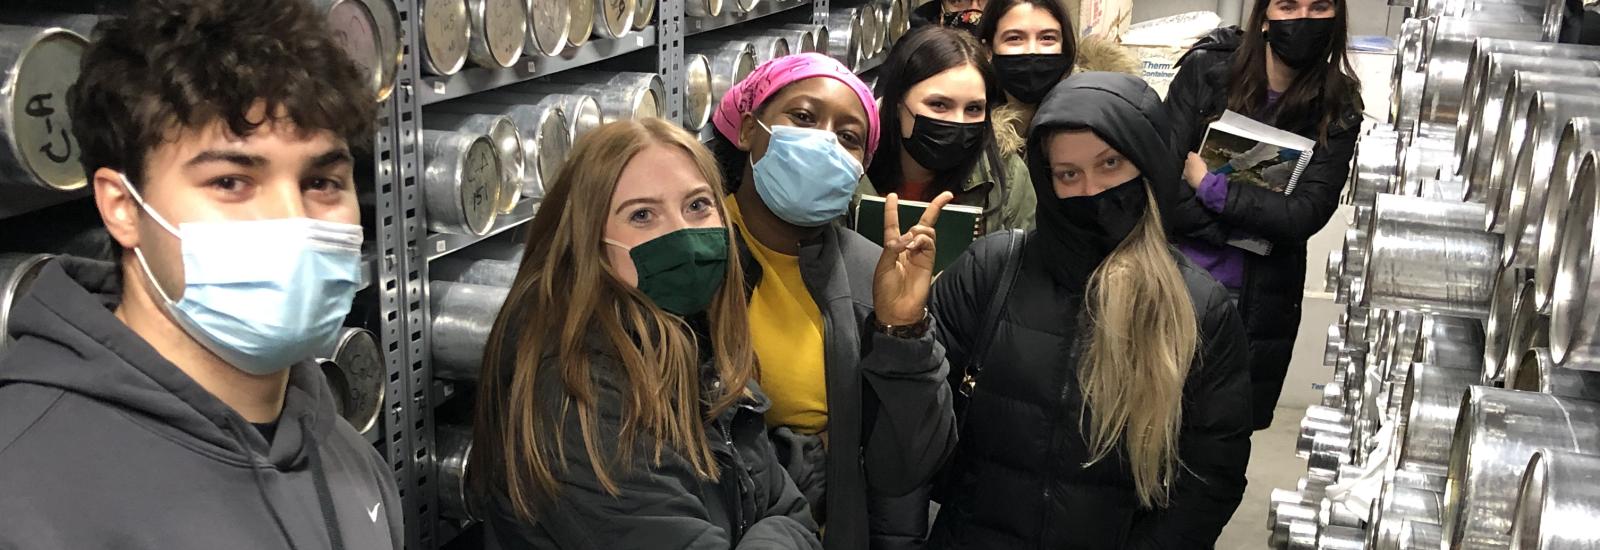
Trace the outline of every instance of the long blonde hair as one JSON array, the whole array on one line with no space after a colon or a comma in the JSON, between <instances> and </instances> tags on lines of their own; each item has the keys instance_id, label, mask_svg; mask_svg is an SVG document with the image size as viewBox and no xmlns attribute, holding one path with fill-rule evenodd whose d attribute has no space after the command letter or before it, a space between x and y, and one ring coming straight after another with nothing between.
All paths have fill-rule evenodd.
<instances>
[{"instance_id":1,"label":"long blonde hair","mask_svg":"<svg viewBox=\"0 0 1600 550\"><path fill-rule=\"evenodd\" d=\"M587 456L603 489L617 496L616 470L630 464L636 438L648 439L652 464L659 464L664 448L680 453L703 479L716 479L719 474L703 424L735 404L754 375L755 356L748 337L743 275L736 253L730 255L724 280L709 309L711 350L722 393L703 408L699 349L692 331L683 320L666 312L618 277L603 251L602 237L612 195L624 166L640 151L655 144L684 149L712 189L721 189L720 173L712 155L685 131L659 118L608 123L581 139L531 221L521 266L488 340L478 391L469 482L478 496L504 491L518 516L531 522L538 506L553 502L558 486L554 471L568 467L561 429L568 414L576 414ZM589 342L598 337L614 350L621 363L622 417L619 441L601 441ZM564 399L559 405L538 402L535 385L543 360L549 358L559 370ZM604 456L613 443L621 456ZM726 210L719 196L717 206L727 224Z\"/></svg>"},{"instance_id":2,"label":"long blonde hair","mask_svg":"<svg viewBox=\"0 0 1600 550\"><path fill-rule=\"evenodd\" d=\"M1198 346L1197 323L1191 296L1166 239L1154 196L1146 189L1147 211L1127 238L1104 260L1089 279L1087 297L1091 331L1085 360L1079 362L1078 379L1082 393L1091 463L1106 458L1122 442L1141 505L1147 508L1168 505L1170 487L1179 470L1178 443L1184 384Z\"/></svg>"}]
</instances>

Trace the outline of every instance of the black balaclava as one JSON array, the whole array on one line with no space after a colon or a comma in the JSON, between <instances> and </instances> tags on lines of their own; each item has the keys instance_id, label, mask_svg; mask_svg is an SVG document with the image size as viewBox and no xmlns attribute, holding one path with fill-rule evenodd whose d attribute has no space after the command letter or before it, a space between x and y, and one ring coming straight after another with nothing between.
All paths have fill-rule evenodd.
<instances>
[{"instance_id":1,"label":"black balaclava","mask_svg":"<svg viewBox=\"0 0 1600 550\"><path fill-rule=\"evenodd\" d=\"M1147 211L1146 189L1153 189L1157 198L1165 196L1160 187L1179 184L1178 163L1170 157L1168 145L1169 126L1160 97L1141 79L1120 73L1088 72L1071 75L1044 97L1033 121L1028 144L1028 166L1038 199L1037 216L1041 245L1052 249L1052 256L1063 260L1051 263L1055 279L1071 286L1082 285L1090 274L1131 232ZM1140 169L1141 177L1090 197L1056 198L1044 139L1060 130L1090 130Z\"/></svg>"}]
</instances>

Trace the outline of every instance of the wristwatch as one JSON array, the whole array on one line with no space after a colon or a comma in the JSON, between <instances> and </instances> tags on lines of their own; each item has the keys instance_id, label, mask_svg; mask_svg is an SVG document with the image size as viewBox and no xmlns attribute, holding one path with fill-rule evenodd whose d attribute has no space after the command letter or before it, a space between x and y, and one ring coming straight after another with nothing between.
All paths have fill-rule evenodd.
<instances>
[{"instance_id":1,"label":"wristwatch","mask_svg":"<svg viewBox=\"0 0 1600 550\"><path fill-rule=\"evenodd\" d=\"M918 339L926 334L931 324L931 315L925 307L923 315L916 323L904 325L891 325L883 323L874 315L874 324L879 332L891 337L907 339Z\"/></svg>"}]
</instances>

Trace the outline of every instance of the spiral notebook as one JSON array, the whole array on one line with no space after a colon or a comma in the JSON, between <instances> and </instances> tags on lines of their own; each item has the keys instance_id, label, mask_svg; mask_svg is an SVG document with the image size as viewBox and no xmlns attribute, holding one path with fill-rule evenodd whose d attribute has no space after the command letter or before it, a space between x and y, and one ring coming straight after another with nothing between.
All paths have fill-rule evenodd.
<instances>
[{"instance_id":1,"label":"spiral notebook","mask_svg":"<svg viewBox=\"0 0 1600 550\"><path fill-rule=\"evenodd\" d=\"M1247 184L1271 190L1287 196L1293 193L1312 158L1315 142L1302 136L1276 128L1230 110L1224 112L1220 119L1210 124L1202 142L1200 154L1211 173L1228 175L1229 185ZM1270 255L1273 245L1267 240L1236 229L1227 244L1263 256Z\"/></svg>"}]
</instances>

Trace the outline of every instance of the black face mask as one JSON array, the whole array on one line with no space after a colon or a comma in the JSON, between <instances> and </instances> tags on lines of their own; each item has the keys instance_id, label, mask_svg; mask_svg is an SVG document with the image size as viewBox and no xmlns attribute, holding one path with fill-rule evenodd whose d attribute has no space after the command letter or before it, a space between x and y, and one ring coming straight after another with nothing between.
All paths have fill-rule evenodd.
<instances>
[{"instance_id":1,"label":"black face mask","mask_svg":"<svg viewBox=\"0 0 1600 550\"><path fill-rule=\"evenodd\" d=\"M966 123L956 123L915 115L912 135L904 141L905 149L917 163L935 172L942 172L954 169L970 159L977 153L988 126L986 122Z\"/></svg>"},{"instance_id":2,"label":"black face mask","mask_svg":"<svg viewBox=\"0 0 1600 550\"><path fill-rule=\"evenodd\" d=\"M1336 23L1334 18L1299 18L1301 19L1269 20L1266 35L1273 54L1290 67L1301 71L1327 61Z\"/></svg>"},{"instance_id":3,"label":"black face mask","mask_svg":"<svg viewBox=\"0 0 1600 550\"><path fill-rule=\"evenodd\" d=\"M1072 61L1063 53L1055 54L1032 54L994 55L992 61L1004 90L1023 103L1038 104L1045 96L1072 68Z\"/></svg>"},{"instance_id":4,"label":"black face mask","mask_svg":"<svg viewBox=\"0 0 1600 550\"><path fill-rule=\"evenodd\" d=\"M1094 258L1096 265L1126 239L1143 217L1147 208L1147 196L1141 175L1095 195L1056 199L1055 212L1044 213L1040 225L1058 238L1072 245L1069 252Z\"/></svg>"},{"instance_id":5,"label":"black face mask","mask_svg":"<svg viewBox=\"0 0 1600 550\"><path fill-rule=\"evenodd\" d=\"M961 11L944 13L942 17L942 26L959 29L969 32L975 37L978 35L978 29L983 14L983 10L970 9Z\"/></svg>"}]
</instances>

